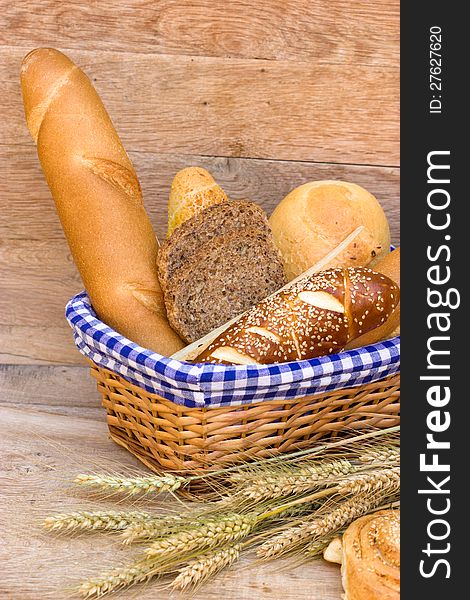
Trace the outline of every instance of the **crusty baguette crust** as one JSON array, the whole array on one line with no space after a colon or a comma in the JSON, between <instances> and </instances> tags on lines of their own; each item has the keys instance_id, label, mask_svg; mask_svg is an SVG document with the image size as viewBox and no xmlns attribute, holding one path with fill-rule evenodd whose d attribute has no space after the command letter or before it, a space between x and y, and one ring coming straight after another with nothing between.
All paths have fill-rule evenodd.
<instances>
[{"instance_id":1,"label":"crusty baguette crust","mask_svg":"<svg viewBox=\"0 0 470 600\"><path fill-rule=\"evenodd\" d=\"M349 341L375 329L387 320L399 301L399 287L387 277L366 268L336 269L326 270L301 280L262 301L246 313L212 342L194 361L201 362L232 364L269 364L308 359L341 351Z\"/></svg>"},{"instance_id":2,"label":"crusty baguette crust","mask_svg":"<svg viewBox=\"0 0 470 600\"><path fill-rule=\"evenodd\" d=\"M168 206L168 221L167 238L187 220L193 217L208 207L224 202L228 202L228 198L224 191L216 182L210 173L206 170L200 167L188 167L179 171L175 176L171 185Z\"/></svg>"},{"instance_id":3,"label":"crusty baguette crust","mask_svg":"<svg viewBox=\"0 0 470 600\"><path fill-rule=\"evenodd\" d=\"M183 346L182 342L168 324L156 269L158 243L144 207L141 189L131 162L96 91L87 76L69 59L58 50L43 48L29 53L22 62L21 81L26 119L30 132L37 145L38 155L74 259L97 314L103 321L134 342L168 356Z\"/></svg>"}]
</instances>

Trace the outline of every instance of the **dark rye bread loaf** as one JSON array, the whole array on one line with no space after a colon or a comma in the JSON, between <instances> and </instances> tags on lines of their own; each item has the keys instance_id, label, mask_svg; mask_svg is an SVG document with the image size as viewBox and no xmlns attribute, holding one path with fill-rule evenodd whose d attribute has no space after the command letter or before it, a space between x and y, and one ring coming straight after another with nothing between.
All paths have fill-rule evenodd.
<instances>
[{"instance_id":1,"label":"dark rye bread loaf","mask_svg":"<svg viewBox=\"0 0 470 600\"><path fill-rule=\"evenodd\" d=\"M286 281L280 256L274 244L266 215L260 207L249 201L232 201L207 208L182 224L161 246L158 263L158 271L170 324L188 343L195 341L214 329L243 312L284 285Z\"/></svg>"}]
</instances>

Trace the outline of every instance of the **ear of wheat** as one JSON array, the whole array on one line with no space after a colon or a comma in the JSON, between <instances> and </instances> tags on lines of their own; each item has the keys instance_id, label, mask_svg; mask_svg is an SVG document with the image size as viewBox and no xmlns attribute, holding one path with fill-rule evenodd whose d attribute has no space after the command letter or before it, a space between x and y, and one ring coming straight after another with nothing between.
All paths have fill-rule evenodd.
<instances>
[{"instance_id":1,"label":"ear of wheat","mask_svg":"<svg viewBox=\"0 0 470 600\"><path fill-rule=\"evenodd\" d=\"M217 518L208 519L205 523L198 524L193 527L157 540L146 550L146 556L154 558L166 558L176 556L196 550L204 550L219 547L242 539L249 535L257 521L255 515L228 514Z\"/></svg>"},{"instance_id":2,"label":"ear of wheat","mask_svg":"<svg viewBox=\"0 0 470 600\"><path fill-rule=\"evenodd\" d=\"M358 460L362 463L370 463L385 464L389 466L396 466L400 464L400 451L399 447L383 445L359 455Z\"/></svg>"},{"instance_id":3,"label":"ear of wheat","mask_svg":"<svg viewBox=\"0 0 470 600\"><path fill-rule=\"evenodd\" d=\"M394 467L389 469L384 469L350 475L339 482L338 486L336 489L338 493L342 495L376 493L382 490L389 493L398 490L400 486L400 471L398 467Z\"/></svg>"},{"instance_id":4,"label":"ear of wheat","mask_svg":"<svg viewBox=\"0 0 470 600\"><path fill-rule=\"evenodd\" d=\"M170 474L166 474L161 476L149 476L128 478L109 475L107 476L80 474L75 477L74 483L81 486L95 487L110 493L122 493L130 495L169 492L175 491L186 483L186 479L181 477Z\"/></svg>"},{"instance_id":5,"label":"ear of wheat","mask_svg":"<svg viewBox=\"0 0 470 600\"><path fill-rule=\"evenodd\" d=\"M184 524L188 525L183 516L179 515L169 515L130 523L123 531L121 535L124 544L130 544L163 536L176 531Z\"/></svg>"},{"instance_id":6,"label":"ear of wheat","mask_svg":"<svg viewBox=\"0 0 470 600\"><path fill-rule=\"evenodd\" d=\"M152 518L150 513L142 511L111 511L80 511L68 513L63 513L45 518L43 524L44 528L50 531L72 532L73 531L121 531L135 524L143 523Z\"/></svg>"},{"instance_id":7,"label":"ear of wheat","mask_svg":"<svg viewBox=\"0 0 470 600\"><path fill-rule=\"evenodd\" d=\"M213 495L204 497L205 503L193 496L197 503L186 502L178 513L166 516L144 511L80 511L60 514L46 519L44 526L51 531L121 531L121 541L128 544L145 541L149 545L130 564L114 568L82 583L80 593L86 598L99 597L116 590L162 576L174 576L171 587L182 591L196 587L238 559L242 551L256 546L259 558L266 560L286 554L302 560L320 554L333 535L341 531L353 520L395 500L399 491L399 452L395 428L389 431L382 431L324 444L311 449L261 460L254 463L223 468L205 475L182 476L171 474L122 477L115 475L79 475L75 482L83 487L105 491L107 495L122 494L133 498L139 494L146 498L162 492L173 492L185 486L186 498L191 498L189 485L193 482L205 483Z\"/></svg>"},{"instance_id":8,"label":"ear of wheat","mask_svg":"<svg viewBox=\"0 0 470 600\"><path fill-rule=\"evenodd\" d=\"M258 556L264 559L271 559L293 551L306 544L310 544L335 532L371 510L383 502L381 497L368 497L364 495L351 498L341 503L335 508L326 514L312 517L306 520L300 525L288 528L283 532L261 545L257 551Z\"/></svg>"},{"instance_id":9,"label":"ear of wheat","mask_svg":"<svg viewBox=\"0 0 470 600\"><path fill-rule=\"evenodd\" d=\"M119 567L106 571L99 576L90 578L84 581L79 587L78 592L85 598L98 598L109 593L135 584L144 582L157 574L158 570L152 561L145 560L139 560L127 566Z\"/></svg>"},{"instance_id":10,"label":"ear of wheat","mask_svg":"<svg viewBox=\"0 0 470 600\"><path fill-rule=\"evenodd\" d=\"M282 468L274 467L252 475L247 480L242 477L238 477L238 493L249 500L256 501L278 498L300 493L314 489L330 481L335 481L338 477L353 472L356 468L351 462L345 459L340 459L309 463L305 462L298 464L286 465Z\"/></svg>"},{"instance_id":11,"label":"ear of wheat","mask_svg":"<svg viewBox=\"0 0 470 600\"><path fill-rule=\"evenodd\" d=\"M176 589L185 590L189 588L194 588L200 585L205 581L236 561L239 557L241 548L240 544L224 548L209 552L190 562L188 565L181 569L177 577L172 581L171 586Z\"/></svg>"},{"instance_id":12,"label":"ear of wheat","mask_svg":"<svg viewBox=\"0 0 470 600\"><path fill-rule=\"evenodd\" d=\"M362 515L366 514L383 502L384 494L391 496L398 491L400 482L399 469L395 467L390 469L385 469L350 475L344 478L332 491L341 495L354 495L327 514L319 517L313 516L312 520L306 520L300 525L289 529L263 544L258 550L258 556L265 558L271 558L294 550L306 542L310 543L335 531Z\"/></svg>"}]
</instances>

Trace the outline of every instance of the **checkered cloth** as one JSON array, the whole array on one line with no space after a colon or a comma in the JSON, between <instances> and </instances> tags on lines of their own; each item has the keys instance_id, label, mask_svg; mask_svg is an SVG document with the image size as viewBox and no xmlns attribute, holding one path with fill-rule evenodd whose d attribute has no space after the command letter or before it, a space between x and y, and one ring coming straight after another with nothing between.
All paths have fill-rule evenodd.
<instances>
[{"instance_id":1,"label":"checkered cloth","mask_svg":"<svg viewBox=\"0 0 470 600\"><path fill-rule=\"evenodd\" d=\"M236 365L232 366L188 363L175 360L150 351L128 340L98 319L85 292L72 297L66 308L66 317L73 330L76 345L80 352L94 363L118 374L128 381L150 392L187 407L214 407L227 405L234 406L253 403L269 399L289 399L356 386L381 379L400 371L400 336L381 343L315 359L272 365Z\"/></svg>"}]
</instances>

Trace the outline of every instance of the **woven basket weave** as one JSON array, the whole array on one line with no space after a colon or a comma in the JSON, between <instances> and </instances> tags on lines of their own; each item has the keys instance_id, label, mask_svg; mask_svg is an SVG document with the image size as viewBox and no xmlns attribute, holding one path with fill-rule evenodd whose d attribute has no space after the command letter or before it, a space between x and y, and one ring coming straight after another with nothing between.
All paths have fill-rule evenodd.
<instances>
[{"instance_id":1,"label":"woven basket weave","mask_svg":"<svg viewBox=\"0 0 470 600\"><path fill-rule=\"evenodd\" d=\"M165 399L130 383L118 375L89 361L92 375L96 380L107 415L107 421L112 439L127 449L152 470L199 471L241 461L259 458L310 446L312 442L324 436L335 437L345 432L373 427L383 428L398 424L400 419L400 373L372 383L293 400L270 400L239 406L189 408Z\"/></svg>"},{"instance_id":2,"label":"woven basket weave","mask_svg":"<svg viewBox=\"0 0 470 600\"><path fill-rule=\"evenodd\" d=\"M77 348L88 360L102 396L111 437L153 470L202 471L241 461L259 458L307 447L320 437L337 437L359 429L388 427L399 423L400 399L400 337L376 344L315 359L272 365L229 366L221 365L199 365L161 356L130 341L98 319L86 293L80 293L70 300L66 309L66 317L73 331Z\"/></svg>"}]
</instances>

